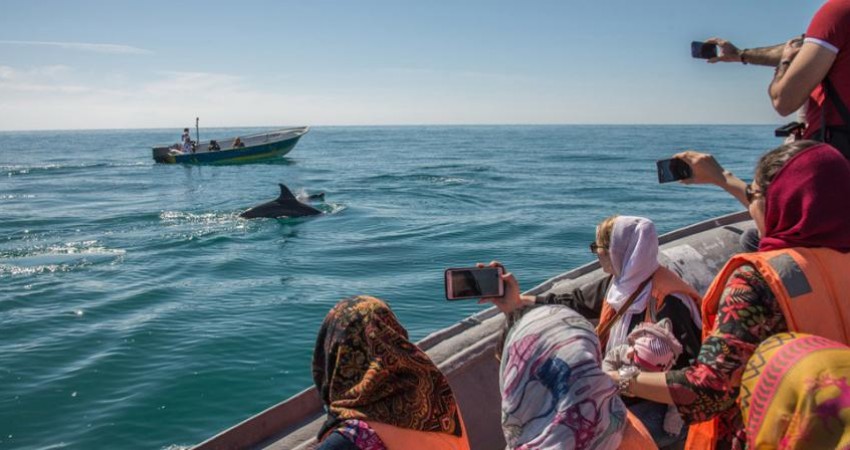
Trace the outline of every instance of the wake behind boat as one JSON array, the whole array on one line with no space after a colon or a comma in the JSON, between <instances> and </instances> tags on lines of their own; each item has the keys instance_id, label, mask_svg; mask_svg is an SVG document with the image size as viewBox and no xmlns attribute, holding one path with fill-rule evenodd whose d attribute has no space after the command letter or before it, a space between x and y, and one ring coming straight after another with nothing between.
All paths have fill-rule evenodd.
<instances>
[{"instance_id":1,"label":"wake behind boat","mask_svg":"<svg viewBox=\"0 0 850 450\"><path fill-rule=\"evenodd\" d=\"M261 133L240 137L229 138L222 140L211 140L195 144L194 151L183 152L179 145L167 147L156 147L152 149L153 159L159 163L173 164L228 163L254 161L283 156L292 150L302 136L309 131L309 127L295 127L265 133Z\"/></svg>"}]
</instances>

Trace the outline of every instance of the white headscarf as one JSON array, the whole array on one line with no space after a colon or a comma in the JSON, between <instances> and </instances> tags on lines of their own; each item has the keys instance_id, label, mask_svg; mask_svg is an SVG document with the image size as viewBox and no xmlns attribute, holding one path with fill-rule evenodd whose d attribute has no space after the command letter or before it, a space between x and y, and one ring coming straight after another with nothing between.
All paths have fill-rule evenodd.
<instances>
[{"instance_id":1,"label":"white headscarf","mask_svg":"<svg viewBox=\"0 0 850 450\"><path fill-rule=\"evenodd\" d=\"M614 221L608 252L610 256L614 272L613 279L606 296L606 302L618 313L630 297L644 281L651 277L659 267L658 258L658 236L653 222L646 218L631 216L617 216ZM611 328L606 348L606 352L619 345L627 343L628 328L635 314L641 313L646 309L652 286L649 282L635 300Z\"/></svg>"},{"instance_id":2,"label":"white headscarf","mask_svg":"<svg viewBox=\"0 0 850 450\"><path fill-rule=\"evenodd\" d=\"M500 370L500 387L502 398L502 426L509 449L562 450L572 449L591 450L613 450L619 447L626 424L626 408L612 379L601 370L599 342L592 324L565 305L537 306L526 313L512 327L506 339Z\"/></svg>"}]
</instances>

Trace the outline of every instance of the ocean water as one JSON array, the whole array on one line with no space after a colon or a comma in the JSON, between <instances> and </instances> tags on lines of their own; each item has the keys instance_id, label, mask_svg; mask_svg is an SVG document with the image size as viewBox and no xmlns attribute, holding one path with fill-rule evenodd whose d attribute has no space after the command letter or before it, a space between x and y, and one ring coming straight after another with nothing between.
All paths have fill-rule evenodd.
<instances>
[{"instance_id":1,"label":"ocean water","mask_svg":"<svg viewBox=\"0 0 850 450\"><path fill-rule=\"evenodd\" d=\"M715 187L657 183L654 161L688 148L710 151L730 170L748 179L760 153L779 144L770 126L528 126L412 127L316 127L286 157L264 163L217 166L154 165L149 147L179 139L180 129L0 133L0 448L162 448L193 445L311 385L310 362L316 331L328 309L345 296L367 293L387 300L415 340L485 307L471 302L445 302L442 281L443 268L496 259L503 261L526 289L592 258L588 250L596 222L613 213L650 216L661 233L742 208L735 200ZM325 192L324 216L289 220L238 218L242 209L277 197L280 181L296 192ZM260 129L205 129L203 139L243 135Z\"/></svg>"}]
</instances>

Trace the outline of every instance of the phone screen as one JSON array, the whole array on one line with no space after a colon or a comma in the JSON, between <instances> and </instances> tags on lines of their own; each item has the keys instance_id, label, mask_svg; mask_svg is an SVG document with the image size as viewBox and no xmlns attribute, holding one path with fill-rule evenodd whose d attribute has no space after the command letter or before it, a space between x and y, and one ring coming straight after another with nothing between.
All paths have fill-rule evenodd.
<instances>
[{"instance_id":1,"label":"phone screen","mask_svg":"<svg viewBox=\"0 0 850 450\"><path fill-rule=\"evenodd\" d=\"M692 175L692 170L685 161L677 158L656 161L657 167L659 183L665 183L690 178Z\"/></svg>"},{"instance_id":2,"label":"phone screen","mask_svg":"<svg viewBox=\"0 0 850 450\"><path fill-rule=\"evenodd\" d=\"M714 58L718 56L717 50L717 46L714 44L706 43L698 41L693 41L691 45L691 49L692 57L702 59L707 59Z\"/></svg>"},{"instance_id":3,"label":"phone screen","mask_svg":"<svg viewBox=\"0 0 850 450\"><path fill-rule=\"evenodd\" d=\"M504 281L500 278L504 270L500 267L487 267L483 268L454 268L445 270L446 298L452 300L471 298L492 297L500 297L504 295Z\"/></svg>"}]
</instances>

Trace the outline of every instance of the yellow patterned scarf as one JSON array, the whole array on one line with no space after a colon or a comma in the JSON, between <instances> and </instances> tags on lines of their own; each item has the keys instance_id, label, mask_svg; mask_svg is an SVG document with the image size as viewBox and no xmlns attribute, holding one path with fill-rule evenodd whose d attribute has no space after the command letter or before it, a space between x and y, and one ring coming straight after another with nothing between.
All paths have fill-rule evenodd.
<instances>
[{"instance_id":1,"label":"yellow patterned scarf","mask_svg":"<svg viewBox=\"0 0 850 450\"><path fill-rule=\"evenodd\" d=\"M461 436L461 427L457 404L447 380L426 354L408 339L407 333L387 305L378 298L359 296L340 301L327 315L320 329L313 357L313 378L320 395L328 410L328 419L319 434L319 438L343 421L349 419L370 420L412 430L443 432Z\"/></svg>"},{"instance_id":2,"label":"yellow patterned scarf","mask_svg":"<svg viewBox=\"0 0 850 450\"><path fill-rule=\"evenodd\" d=\"M748 449L850 449L850 351L850 347L821 337L799 333L782 333L773 336L762 343L750 359L743 375L739 400L747 433Z\"/></svg>"}]
</instances>

